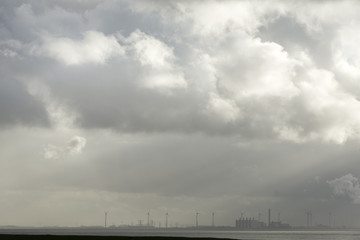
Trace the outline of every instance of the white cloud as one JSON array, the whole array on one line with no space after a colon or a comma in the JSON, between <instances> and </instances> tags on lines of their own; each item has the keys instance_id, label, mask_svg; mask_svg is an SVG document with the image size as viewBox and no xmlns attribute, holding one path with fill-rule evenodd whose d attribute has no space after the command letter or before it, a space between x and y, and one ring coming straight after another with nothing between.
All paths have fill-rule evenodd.
<instances>
[{"instance_id":1,"label":"white cloud","mask_svg":"<svg viewBox=\"0 0 360 240\"><path fill-rule=\"evenodd\" d=\"M143 76L143 83L145 87L152 89L166 90L170 89L182 88L186 88L187 84L183 77L181 73L161 72L157 72L155 71L153 72L147 76Z\"/></svg>"},{"instance_id":2,"label":"white cloud","mask_svg":"<svg viewBox=\"0 0 360 240\"><path fill-rule=\"evenodd\" d=\"M344 143L350 138L357 138L359 137L358 133L360 129L360 102L356 100L354 96L344 90L335 78L333 73L325 70L315 69L309 68L298 83L298 86L301 90L301 97L307 110L309 115L313 117L316 122L316 129L310 130L324 140L339 143Z\"/></svg>"},{"instance_id":3,"label":"white cloud","mask_svg":"<svg viewBox=\"0 0 360 240\"><path fill-rule=\"evenodd\" d=\"M43 157L46 159L56 159L63 155L64 152L62 148L60 147L49 144L48 145L44 147L43 152Z\"/></svg>"},{"instance_id":4,"label":"white cloud","mask_svg":"<svg viewBox=\"0 0 360 240\"><path fill-rule=\"evenodd\" d=\"M40 50L44 54L54 58L59 61L67 65L76 65L88 63L105 64L108 59L112 57L120 56L124 56L124 51L123 47L119 44L114 36L105 36L102 32L92 31L88 31L84 33L82 40L75 40L68 38L59 38L51 36L43 36L44 43Z\"/></svg>"},{"instance_id":5,"label":"white cloud","mask_svg":"<svg viewBox=\"0 0 360 240\"><path fill-rule=\"evenodd\" d=\"M51 90L45 85L38 81L30 81L27 78L27 89L30 94L36 98L43 102L45 108L49 119L53 128L58 129L65 130L70 129L75 127L75 122L78 117L78 113L74 111L62 101L56 98Z\"/></svg>"},{"instance_id":6,"label":"white cloud","mask_svg":"<svg viewBox=\"0 0 360 240\"><path fill-rule=\"evenodd\" d=\"M65 152L68 152L70 154L78 154L82 153L82 151L86 144L86 139L83 137L78 136L74 136L68 143L66 147Z\"/></svg>"},{"instance_id":7,"label":"white cloud","mask_svg":"<svg viewBox=\"0 0 360 240\"><path fill-rule=\"evenodd\" d=\"M53 37L65 35L52 34L44 35L41 53L54 58L67 65L78 65L86 63L105 64L111 57L123 56L121 64L112 66L105 72L107 85L100 85L104 92L103 99L97 99L92 106L108 106L109 102L130 102L131 108L110 105L109 110L84 107L92 97L85 92L97 92L94 88L99 83L87 85L84 81L82 94L77 90L78 96L62 92L62 97L75 104L76 114L60 114L70 112L68 108L51 106L64 106L64 104L48 104L48 110L54 118L67 119L63 116L73 116L71 126L76 119L86 122L92 121L88 116L102 116L108 127L129 129L136 131L198 131L207 133L221 130L233 134L241 135L245 132L256 138L267 136L300 143L312 140L328 141L342 144L351 139L359 139L360 125L360 105L355 96L343 89L342 82L333 69L318 66L315 55L312 51L311 41L300 44L293 43L295 51L290 51L279 42L262 39L258 32L264 27L271 25L273 20L284 16L293 17L294 24L307 29L308 37L325 38L324 32L317 29L327 28L323 16L312 19L313 14L306 14L307 5L296 12L293 5L280 2L276 5L268 4L261 6L247 2L227 2L220 4L214 0L204 4L197 2L188 3L178 2L172 4L160 3L150 6L144 2L135 2L134 14L143 14L149 16L159 10L162 18L151 19L158 28L149 28L136 26L106 35L100 31L85 31L82 39L63 38ZM324 46L333 46L340 51L339 63L350 55L345 39L338 37L336 42ZM152 100L165 102L162 108L147 111ZM97 81L85 71L80 76L91 81ZM113 3L99 5L103 14ZM344 30L346 36L356 36L356 29L352 28L350 32ZM175 115L182 118L175 124L162 124L166 122L172 122ZM355 53L352 69L356 72L357 58ZM352 37L350 48L355 47L356 37ZM106 86L116 86L126 87L128 91ZM337 68L350 74L351 72L339 65ZM36 19L34 12L28 10L27 14ZM320 13L325 16L331 13L327 10ZM118 94L123 90L130 94ZM194 120L205 124L193 124ZM104 127L100 125L89 124L94 127ZM138 86L145 88L138 92ZM55 84L53 92L58 91ZM160 10L159 6L166 6Z\"/></svg>"},{"instance_id":8,"label":"white cloud","mask_svg":"<svg viewBox=\"0 0 360 240\"><path fill-rule=\"evenodd\" d=\"M337 32L337 36L332 44L333 58L334 64L337 70L354 81L356 81L360 76L360 49L359 44L360 38L360 34L357 28L358 24L352 23L342 28Z\"/></svg>"},{"instance_id":9,"label":"white cloud","mask_svg":"<svg viewBox=\"0 0 360 240\"><path fill-rule=\"evenodd\" d=\"M295 75L294 68L297 62L288 56L281 46L275 43L267 42L263 42L257 38L253 38L245 34L241 32L227 35L228 39L223 45L217 46L215 69L217 69L216 73L220 80L219 85L231 93L233 98L238 99L245 97L262 97L275 96L288 99L298 94L298 90L293 83L292 79Z\"/></svg>"},{"instance_id":10,"label":"white cloud","mask_svg":"<svg viewBox=\"0 0 360 240\"><path fill-rule=\"evenodd\" d=\"M173 52L173 49L168 46L163 42L150 35L145 34L139 30L135 30L128 38L124 38L120 35L119 37L124 39L130 51L134 51L134 55L131 56L140 63L142 67L141 69L142 75L141 77L143 86L152 89L167 90L177 88L187 88L187 83L184 78L183 74L176 65L176 58Z\"/></svg>"},{"instance_id":11,"label":"white cloud","mask_svg":"<svg viewBox=\"0 0 360 240\"><path fill-rule=\"evenodd\" d=\"M251 34L257 31L257 29L262 23L261 17L265 12L267 13L271 12L275 9L273 4L262 3L261 6L252 4L247 1L228 1L224 4L220 4L216 1L208 1L204 2L200 1L184 2L178 1L174 6L167 8L152 7L146 4L147 8L136 8L140 11L151 10L157 13L160 12L166 19L170 19L183 27L183 23L190 24L186 26L187 31L192 35L209 37L209 39L214 40L213 36L220 39L225 33L235 29L242 29ZM281 8L280 3L277 6ZM205 40L203 44L207 44Z\"/></svg>"},{"instance_id":12,"label":"white cloud","mask_svg":"<svg viewBox=\"0 0 360 240\"><path fill-rule=\"evenodd\" d=\"M300 136L300 132L303 130L300 128L293 128L289 126L286 126L286 124L283 125L274 127L274 131L278 134L278 138L282 140L290 141L299 143L304 142L308 139L306 139ZM308 138L312 138L313 137L312 135Z\"/></svg>"},{"instance_id":13,"label":"white cloud","mask_svg":"<svg viewBox=\"0 0 360 240\"><path fill-rule=\"evenodd\" d=\"M359 204L360 202L360 192L359 179L351 174L348 174L338 178L326 182L330 185L332 189L334 194L338 196L344 196L348 198L355 203Z\"/></svg>"},{"instance_id":14,"label":"white cloud","mask_svg":"<svg viewBox=\"0 0 360 240\"><path fill-rule=\"evenodd\" d=\"M135 51L135 57L139 60L142 65L146 66L150 66L154 68L167 69L172 68L171 64L175 61L175 57L173 53L173 49L169 47L164 43L152 36L148 35L144 33L139 30L132 32L126 40L133 48Z\"/></svg>"},{"instance_id":15,"label":"white cloud","mask_svg":"<svg viewBox=\"0 0 360 240\"><path fill-rule=\"evenodd\" d=\"M206 110L211 114L211 113L218 117L225 122L232 122L237 120L241 115L240 116L240 111L236 105L233 101L224 99L217 95L211 92L210 96L209 103Z\"/></svg>"},{"instance_id":16,"label":"white cloud","mask_svg":"<svg viewBox=\"0 0 360 240\"><path fill-rule=\"evenodd\" d=\"M342 25L347 25L355 20L359 20L358 12L360 6L357 4L353 4L357 1L350 0L348 1L309 1L304 3L302 2L296 2L298 3L291 2L287 4L285 9L286 13L292 15L301 23L305 26L309 34L322 34L329 30L329 28L333 27L337 28ZM335 8L338 11L334 11Z\"/></svg>"},{"instance_id":17,"label":"white cloud","mask_svg":"<svg viewBox=\"0 0 360 240\"><path fill-rule=\"evenodd\" d=\"M86 139L83 137L77 136L73 136L71 140L68 142L66 146L62 147L57 146L49 144L50 145L45 146L43 150L43 154L44 158L49 159L57 159L67 157L73 155L81 154L83 149L86 145Z\"/></svg>"}]
</instances>

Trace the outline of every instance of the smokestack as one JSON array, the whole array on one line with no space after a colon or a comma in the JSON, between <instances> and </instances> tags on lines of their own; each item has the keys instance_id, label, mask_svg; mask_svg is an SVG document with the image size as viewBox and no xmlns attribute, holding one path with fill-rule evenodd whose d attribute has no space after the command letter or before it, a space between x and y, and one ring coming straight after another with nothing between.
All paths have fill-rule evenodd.
<instances>
[{"instance_id":1,"label":"smokestack","mask_svg":"<svg viewBox=\"0 0 360 240\"><path fill-rule=\"evenodd\" d=\"M269 207L268 214L268 227L270 227L271 219L271 210Z\"/></svg>"}]
</instances>

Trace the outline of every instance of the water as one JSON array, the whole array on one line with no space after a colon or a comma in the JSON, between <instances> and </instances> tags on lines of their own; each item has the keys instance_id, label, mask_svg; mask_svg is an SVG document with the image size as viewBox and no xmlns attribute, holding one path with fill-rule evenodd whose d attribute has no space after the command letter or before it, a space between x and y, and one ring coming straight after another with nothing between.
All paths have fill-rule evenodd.
<instances>
[{"instance_id":1,"label":"water","mask_svg":"<svg viewBox=\"0 0 360 240\"><path fill-rule=\"evenodd\" d=\"M233 232L223 232L203 233L198 233L198 237L214 237L221 238L244 239L249 239L265 240L269 239L284 240L360 240L360 231L243 231L239 232L238 230Z\"/></svg>"},{"instance_id":2,"label":"water","mask_svg":"<svg viewBox=\"0 0 360 240\"><path fill-rule=\"evenodd\" d=\"M32 229L0 229L0 233L23 234L42 234L65 235L87 235L110 236L169 236L192 237L230 238L231 239L258 240L312 240L360 240L360 231L188 231L184 230L174 231L136 231L132 230L102 229L66 228L65 229L57 228L50 228L40 229L34 228Z\"/></svg>"},{"instance_id":3,"label":"water","mask_svg":"<svg viewBox=\"0 0 360 240\"><path fill-rule=\"evenodd\" d=\"M238 239L251 240L269 240L267 239L278 240L360 240L360 231L205 231L201 232L184 232L164 233L156 234L159 236L173 236L196 237L201 237L224 238ZM142 236L152 235L148 233Z\"/></svg>"}]
</instances>

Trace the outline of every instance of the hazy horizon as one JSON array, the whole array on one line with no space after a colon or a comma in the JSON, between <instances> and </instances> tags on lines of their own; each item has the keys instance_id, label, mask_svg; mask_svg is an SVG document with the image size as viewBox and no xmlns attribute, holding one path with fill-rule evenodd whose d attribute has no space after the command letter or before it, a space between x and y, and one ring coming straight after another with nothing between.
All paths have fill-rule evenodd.
<instances>
[{"instance_id":1,"label":"hazy horizon","mask_svg":"<svg viewBox=\"0 0 360 240\"><path fill-rule=\"evenodd\" d=\"M199 225L211 225L213 211L215 215L215 225L233 225L240 216L255 218L261 213L261 220L267 223L267 210L272 209L272 220L276 221L280 212L281 220L294 226L306 226L306 212L312 212L313 224L329 224L329 212L332 226L360 226L359 146L360 134L360 2L355 0L331 1L160 1L69 0L37 1L5 0L0 2L0 225L41 226L65 226L102 225L106 211L109 225L137 224L141 220L146 223L148 211L156 225L165 223L165 214L169 212L169 224L195 225L195 213L199 212Z\"/></svg>"}]
</instances>

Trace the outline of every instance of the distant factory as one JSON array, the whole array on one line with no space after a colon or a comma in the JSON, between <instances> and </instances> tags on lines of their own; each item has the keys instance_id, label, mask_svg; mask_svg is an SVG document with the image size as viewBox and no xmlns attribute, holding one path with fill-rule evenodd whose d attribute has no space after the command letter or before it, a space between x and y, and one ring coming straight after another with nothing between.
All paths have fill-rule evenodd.
<instances>
[{"instance_id":1,"label":"distant factory","mask_svg":"<svg viewBox=\"0 0 360 240\"><path fill-rule=\"evenodd\" d=\"M266 227L266 224L263 222L256 220L253 218L240 218L236 220L235 228L236 227L238 229L261 229Z\"/></svg>"},{"instance_id":2,"label":"distant factory","mask_svg":"<svg viewBox=\"0 0 360 240\"><path fill-rule=\"evenodd\" d=\"M278 221L272 221L271 218L271 209L269 209L268 212L268 224L264 223L265 222L260 221L260 216L258 220L255 220L255 218L245 218L242 216L238 219L236 219L235 224L235 228L244 230L247 229L249 230L254 229L288 229L292 227L288 224L280 222L280 214L278 214Z\"/></svg>"}]
</instances>

